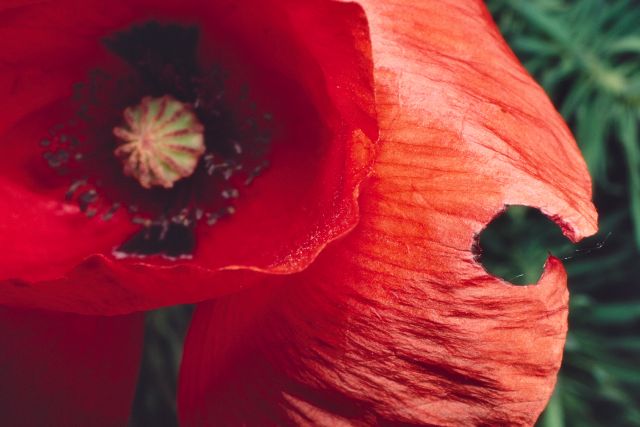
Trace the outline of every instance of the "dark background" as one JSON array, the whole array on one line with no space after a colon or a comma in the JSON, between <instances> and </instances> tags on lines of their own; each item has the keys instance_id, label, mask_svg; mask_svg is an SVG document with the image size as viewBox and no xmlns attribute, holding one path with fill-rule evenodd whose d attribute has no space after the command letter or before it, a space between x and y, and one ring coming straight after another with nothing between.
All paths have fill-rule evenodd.
<instances>
[{"instance_id":1,"label":"dark background","mask_svg":"<svg viewBox=\"0 0 640 427\"><path fill-rule=\"evenodd\" d=\"M595 201L600 214L600 233L576 246L565 239L557 227L535 210L513 206L482 233L483 263L489 271L516 284L536 282L548 253L563 258L569 274L570 302L570 325L563 365L554 395L538 424L545 427L580 426L640 426L640 243L640 145L638 136L640 119L640 2L628 0L489 0L488 5L509 44L537 81L541 83L571 127L583 152L594 181ZM175 413L176 382L183 341L192 307L180 306L148 313L143 364L131 422L132 427L177 425Z\"/></svg>"}]
</instances>

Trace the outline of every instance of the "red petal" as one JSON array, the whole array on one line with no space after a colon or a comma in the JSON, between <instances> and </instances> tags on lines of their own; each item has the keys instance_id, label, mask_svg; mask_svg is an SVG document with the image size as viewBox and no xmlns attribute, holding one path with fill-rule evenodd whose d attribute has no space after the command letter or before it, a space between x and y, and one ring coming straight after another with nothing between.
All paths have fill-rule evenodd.
<instances>
[{"instance_id":1,"label":"red petal","mask_svg":"<svg viewBox=\"0 0 640 427\"><path fill-rule=\"evenodd\" d=\"M15 2L15 7L0 11L0 108L4 112L0 120L0 166L2 173L0 180L0 280L19 278L38 280L61 276L91 254L109 252L131 234L136 228L126 217L119 216L109 223L88 219L77 206L64 202L64 194L70 183L56 177L42 158L43 152L40 141L46 138L52 124L65 122L74 116L72 108L51 110L62 99L70 97L73 83L84 80L88 71L104 61L105 53L95 45L103 33L114 30L109 24L130 20L130 12L118 6L76 4L72 8L60 3L44 2Z\"/></svg>"},{"instance_id":2,"label":"red petal","mask_svg":"<svg viewBox=\"0 0 640 427\"><path fill-rule=\"evenodd\" d=\"M324 252L309 274L300 275L285 285L260 286L221 301L201 304L195 314L183 356L179 397L181 426L355 425L530 425L542 410L552 390L561 359L566 329L567 305L566 276L558 260L551 259L539 284L528 288L509 287L485 276L471 278L459 273L453 276L458 281L438 279L433 269L402 261L399 257L380 254L375 246L354 252L336 251L326 257Z\"/></svg>"},{"instance_id":3,"label":"red petal","mask_svg":"<svg viewBox=\"0 0 640 427\"><path fill-rule=\"evenodd\" d=\"M38 311L0 308L0 394L0 417L4 426L105 426L126 425L136 385L142 346L144 316L139 314L122 317L94 317Z\"/></svg>"},{"instance_id":4,"label":"red petal","mask_svg":"<svg viewBox=\"0 0 640 427\"><path fill-rule=\"evenodd\" d=\"M550 397L560 363L567 327L566 274L559 260L551 257L537 286L513 287L487 274L474 258L471 250L476 236L505 205L515 203L538 207L553 218L573 240L596 231L596 213L591 203L590 179L572 136L540 88L529 78L502 40L481 2L405 1L362 1L371 26L381 144L373 180L361 190L361 224L347 237L330 245L306 272L271 280L242 293L198 306L187 341L181 375L179 404L183 425L531 425Z\"/></svg>"},{"instance_id":5,"label":"red petal","mask_svg":"<svg viewBox=\"0 0 640 427\"><path fill-rule=\"evenodd\" d=\"M4 43L0 43L1 50L15 53L0 82L4 100L16 99L15 113L0 120L0 142L4 155L0 161L5 177L0 183L0 210L1 282L0 303L94 314L123 313L177 303L198 301L238 289L247 281L230 271L243 270L272 273L288 273L304 269L328 243L352 229L357 221L357 191L359 183L370 171L372 140L378 139L374 111L372 74L366 22L358 6L323 2L291 5L229 2L203 6L201 2L161 2L150 5L141 0L128 6L120 5L102 15L102 9L93 10L93 2L42 4L5 13ZM79 81L87 70L108 61L102 49L95 49L99 39L111 31L150 18L171 17L180 22L212 22L221 24L204 26L204 44L223 33L252 64L262 65L243 74L255 83L258 100L283 121L281 134L273 142L273 166L240 198L236 216L213 227L199 226L197 232L198 245L193 261L175 262L155 259L115 261L111 251L136 230L124 211L105 224L98 218L88 221L78 209L63 201L69 183L45 179L38 143L51 124L71 113L55 101L70 94L72 81ZM24 53L7 41L20 38L28 45ZM294 81L303 95L283 92L293 87L284 81ZM42 78L42 91L32 85L51 67L52 71ZM271 75L285 76L274 80Z\"/></svg>"}]
</instances>

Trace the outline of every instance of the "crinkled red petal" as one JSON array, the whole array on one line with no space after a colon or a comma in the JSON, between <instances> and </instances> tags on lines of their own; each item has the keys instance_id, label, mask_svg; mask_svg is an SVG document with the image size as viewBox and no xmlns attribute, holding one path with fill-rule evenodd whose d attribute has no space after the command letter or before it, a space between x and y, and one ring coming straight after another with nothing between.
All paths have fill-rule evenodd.
<instances>
[{"instance_id":1,"label":"crinkled red petal","mask_svg":"<svg viewBox=\"0 0 640 427\"><path fill-rule=\"evenodd\" d=\"M0 68L3 109L12 112L0 120L3 178L0 182L0 241L1 303L93 314L123 313L172 304L199 301L238 289L246 283L244 277L262 273L288 273L304 269L328 243L352 229L357 222L357 194L359 184L370 171L373 141L377 139L371 63L366 21L358 6L331 2L223 2L169 1L108 5L70 0L10 8L0 16L0 51L7 55ZM199 25L203 32L203 61L213 61L206 47L229 39L232 53L225 59L232 70L250 81L258 106L272 113L278 128L272 143L271 167L248 189L236 206L237 214L211 227L201 223L196 230L197 246L192 260L175 262L159 258L116 260L111 251L136 232L128 213L121 209L109 222L86 218L82 211L63 199L70 183L49 175L38 143L51 127L72 110L65 107L73 82L81 81L92 68L112 65L114 59L100 46L100 39L118 30L153 19Z\"/></svg>"},{"instance_id":2,"label":"crinkled red petal","mask_svg":"<svg viewBox=\"0 0 640 427\"><path fill-rule=\"evenodd\" d=\"M479 273L477 278L454 272L449 281L438 279L427 263L380 255L378 244L366 247L353 241L358 247L323 254L308 274L295 275L277 284L262 285L219 301L200 304L195 314L183 357L179 398L181 426L391 425L532 425L551 393L560 364L566 328L567 306L566 275L558 260L551 258L540 284L526 288L510 287Z\"/></svg>"},{"instance_id":3,"label":"crinkled red petal","mask_svg":"<svg viewBox=\"0 0 640 427\"><path fill-rule=\"evenodd\" d=\"M362 1L371 29L381 141L373 177L361 190L361 222L351 234L329 245L312 266L300 274L270 279L246 291L200 305L195 314L183 357L179 397L180 418L184 426L355 425L532 425L550 397L560 364L567 328L568 295L565 272L559 260L550 257L538 285L515 287L489 275L475 259L471 249L476 236L508 203L538 207L560 225L567 236L575 240L596 231L596 213L591 202L590 179L575 142L542 90L533 82L504 43L481 1Z\"/></svg>"},{"instance_id":4,"label":"crinkled red petal","mask_svg":"<svg viewBox=\"0 0 640 427\"><path fill-rule=\"evenodd\" d=\"M120 317L97 317L0 307L0 391L0 418L4 426L34 427L39 426L114 426L127 424L136 385L142 347L144 315L137 314Z\"/></svg>"}]
</instances>

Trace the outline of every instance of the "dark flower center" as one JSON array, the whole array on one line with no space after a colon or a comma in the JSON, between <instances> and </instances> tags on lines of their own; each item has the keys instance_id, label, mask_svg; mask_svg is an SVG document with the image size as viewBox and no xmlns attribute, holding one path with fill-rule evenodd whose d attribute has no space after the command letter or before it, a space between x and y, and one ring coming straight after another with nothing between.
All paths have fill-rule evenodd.
<instances>
[{"instance_id":1,"label":"dark flower center","mask_svg":"<svg viewBox=\"0 0 640 427\"><path fill-rule=\"evenodd\" d=\"M267 166L272 114L259 112L256 104L250 101L248 85L229 84L229 77L220 66L206 68L198 62L199 32L197 28L151 22L115 34L104 42L107 49L126 62L125 72L97 70L90 74L89 81L75 85L74 101L78 103L77 117L51 129L49 137L41 142L45 159L51 167L71 180L66 196L67 201L75 201L83 212L97 220L108 221L121 208L128 209L135 223L141 225L141 231L114 251L121 257L159 254L171 258L190 256L195 248L195 225L201 221L211 225L235 213L234 202ZM154 135L145 122L145 132L133 129L134 115L147 108L175 108L187 110L189 130L201 135L201 145L194 138L188 141L167 140L155 122ZM159 113L153 119L163 119Z\"/></svg>"}]
</instances>

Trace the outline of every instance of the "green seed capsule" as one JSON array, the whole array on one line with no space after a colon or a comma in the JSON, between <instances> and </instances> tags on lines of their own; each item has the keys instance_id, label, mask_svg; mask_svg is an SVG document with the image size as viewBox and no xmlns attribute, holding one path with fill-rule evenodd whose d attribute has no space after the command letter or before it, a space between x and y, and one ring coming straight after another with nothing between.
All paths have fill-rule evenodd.
<instances>
[{"instance_id":1,"label":"green seed capsule","mask_svg":"<svg viewBox=\"0 0 640 427\"><path fill-rule=\"evenodd\" d=\"M134 178L146 189L158 186L165 188L172 188L174 183L193 174L200 158L205 153L204 128L188 105L166 95L159 98L144 97L139 105L125 109L124 114L125 125L121 127L114 127L113 134L124 142L115 149L114 154L122 160L124 174Z\"/></svg>"}]
</instances>

